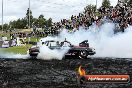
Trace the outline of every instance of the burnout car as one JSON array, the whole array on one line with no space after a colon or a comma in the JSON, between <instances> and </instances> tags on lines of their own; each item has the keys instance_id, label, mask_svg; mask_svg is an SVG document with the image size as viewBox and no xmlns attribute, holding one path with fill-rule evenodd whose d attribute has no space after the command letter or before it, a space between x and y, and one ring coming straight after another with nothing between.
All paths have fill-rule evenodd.
<instances>
[{"instance_id":1,"label":"burnout car","mask_svg":"<svg viewBox=\"0 0 132 88\"><path fill-rule=\"evenodd\" d=\"M73 57L83 59L83 58L87 58L89 54L90 55L94 55L96 53L95 50L95 49L89 47L89 45L88 40L86 40L82 42L77 46L73 45L68 41L65 39L66 40L60 43L58 42L60 41L51 40L43 42L42 41L42 45L44 45L48 47L48 48L52 50L57 49L63 49L63 47L69 47L69 50L68 51L63 58L63 59L69 57ZM40 53L39 49L41 48L37 46L35 47L31 47L29 50L29 54L31 58L36 58L39 53Z\"/></svg>"}]
</instances>

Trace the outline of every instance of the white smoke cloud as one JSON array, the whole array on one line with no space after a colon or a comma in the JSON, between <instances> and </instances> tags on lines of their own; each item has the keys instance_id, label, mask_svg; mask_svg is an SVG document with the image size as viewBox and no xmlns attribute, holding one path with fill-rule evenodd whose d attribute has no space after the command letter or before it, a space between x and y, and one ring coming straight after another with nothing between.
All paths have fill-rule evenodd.
<instances>
[{"instance_id":1,"label":"white smoke cloud","mask_svg":"<svg viewBox=\"0 0 132 88\"><path fill-rule=\"evenodd\" d=\"M124 33L119 32L121 33L114 34L115 25L112 23L106 23L99 27L93 25L87 30L86 30L81 27L80 28L78 31L70 33L65 29L61 32L59 36L53 37L48 37L41 39L38 45L41 45L43 41L50 40L60 41L60 42L65 40L66 37L67 41L71 42L71 44L76 45L76 46L80 44L79 43L85 40L88 40L90 45L90 47L95 48L96 52L97 53L93 56L96 57L109 57L128 58L132 58L132 46L131 48L132 42L132 26L129 26L127 29L126 28ZM54 50L49 49L47 46L40 46L40 52L37 58L40 59L44 59L48 60L53 59L57 59L61 60L65 54L68 50L69 48L54 49ZM14 54L2 54L1 52L0 58L21 58L25 59L30 57L28 55Z\"/></svg>"},{"instance_id":2,"label":"white smoke cloud","mask_svg":"<svg viewBox=\"0 0 132 88\"><path fill-rule=\"evenodd\" d=\"M28 59L30 57L27 53L27 55L17 54L9 53L5 53L1 52L0 54L0 58L5 59Z\"/></svg>"},{"instance_id":3,"label":"white smoke cloud","mask_svg":"<svg viewBox=\"0 0 132 88\"><path fill-rule=\"evenodd\" d=\"M68 52L69 48L63 48L63 47L60 49L56 49L52 50L50 49L46 46L41 46L40 51L40 53L39 53L37 58L47 60L54 59L58 59L61 60L64 56L66 52L67 54L67 50Z\"/></svg>"},{"instance_id":4,"label":"white smoke cloud","mask_svg":"<svg viewBox=\"0 0 132 88\"><path fill-rule=\"evenodd\" d=\"M130 25L127 29L126 28L124 33L119 33L116 35L110 36L112 37L108 37L104 36L107 38L103 41L105 43L100 43L100 45L97 50L97 55L95 56L108 57L114 57L127 58L131 58L132 56L132 46L131 48L132 42L132 38L131 40L132 34L131 36L132 32L132 28Z\"/></svg>"},{"instance_id":5,"label":"white smoke cloud","mask_svg":"<svg viewBox=\"0 0 132 88\"><path fill-rule=\"evenodd\" d=\"M120 33L114 34L115 25L112 23L106 23L99 27L98 27L94 25L92 26L87 30L80 28L79 31L78 31L71 33L67 32L67 30L64 30L60 33L61 34L53 39L56 39L60 41L62 41L66 38L69 41L74 45L78 45L81 42L85 40L88 40L90 45L90 47L95 48L96 52L97 53L93 56L96 57L112 57L127 58L131 58L132 56L132 46L131 48L132 42L132 28L130 25L127 29L126 28L124 33ZM67 52L63 52L63 53L56 50L52 51L49 49L42 50L41 48L42 53L41 51L40 56L46 58L48 58L49 59L55 57L61 59L64 55Z\"/></svg>"}]
</instances>

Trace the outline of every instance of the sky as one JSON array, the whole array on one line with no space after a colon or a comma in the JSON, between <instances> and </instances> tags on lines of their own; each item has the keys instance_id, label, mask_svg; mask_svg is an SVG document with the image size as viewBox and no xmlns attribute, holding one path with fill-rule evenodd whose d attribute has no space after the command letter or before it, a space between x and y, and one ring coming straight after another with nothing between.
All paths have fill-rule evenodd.
<instances>
[{"instance_id":1,"label":"sky","mask_svg":"<svg viewBox=\"0 0 132 88\"><path fill-rule=\"evenodd\" d=\"M96 4L96 0L30 0L31 4L32 15L37 18L40 14L43 14L46 19L50 18L50 17L52 18L54 22L60 21L61 19L66 18L66 19L70 18L71 15L76 15L81 12L83 12L84 8L85 7L89 4L94 4L94 5ZM26 12L29 6L29 0L3 0L4 2L4 23L7 23L11 21L15 20L19 18L22 18L26 16ZM2 23L1 18L2 20L2 0L0 0L0 24ZM112 6L115 6L116 5L118 0L110 0ZM98 4L97 2L97 7L100 7L102 3L102 0L97 0Z\"/></svg>"}]
</instances>

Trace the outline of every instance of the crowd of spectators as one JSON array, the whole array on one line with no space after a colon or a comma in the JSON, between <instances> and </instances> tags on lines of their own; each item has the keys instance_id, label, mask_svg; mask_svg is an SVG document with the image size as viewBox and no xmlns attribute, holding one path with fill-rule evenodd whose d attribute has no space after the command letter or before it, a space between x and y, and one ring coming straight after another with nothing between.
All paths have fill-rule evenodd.
<instances>
[{"instance_id":1,"label":"crowd of spectators","mask_svg":"<svg viewBox=\"0 0 132 88\"><path fill-rule=\"evenodd\" d=\"M41 31L37 31L35 32L30 32L24 33L26 32L22 33L23 32L14 33L10 34L10 38L13 39L18 38L16 37L22 38L35 37L45 37L46 35L45 36L46 33Z\"/></svg>"},{"instance_id":2,"label":"crowd of spectators","mask_svg":"<svg viewBox=\"0 0 132 88\"><path fill-rule=\"evenodd\" d=\"M92 24L97 25L98 27L102 24L107 21L112 22L115 24L115 33L118 32L124 32L126 28L130 25L132 25L132 4L122 3L119 2L115 7L111 6L109 8L103 7L103 6L96 10L91 10L91 8L85 9L86 10L82 13L77 14L79 15L73 15L69 18L71 19L63 19L59 22L57 22L53 23L51 27L43 29L45 30L43 31L39 31L36 27L35 29L34 27L32 32L29 32L25 33L27 32L21 33L22 32L15 33L17 32L13 33L10 30L10 36L11 40L16 39L17 37L26 39L27 37L28 39L28 44L30 41L30 37L36 37L34 38L44 37L48 35L55 35L59 34L59 32L63 29L67 29L69 31L74 31L79 30L80 27L82 27L87 30Z\"/></svg>"},{"instance_id":3,"label":"crowd of spectators","mask_svg":"<svg viewBox=\"0 0 132 88\"><path fill-rule=\"evenodd\" d=\"M79 13L79 15L73 15L69 18L71 19L63 19L59 22L57 22L53 23L53 24L50 28L46 29L43 30L45 31L41 31L41 32L36 29L33 29L33 32L29 33L23 33L11 34L12 39L13 38L17 36L22 37L45 37L47 35L52 34L50 35L55 35L59 34L60 30L65 28L66 29L70 31L74 31L79 30L80 27L82 27L87 30L92 24L94 24L98 26L99 26L103 23L107 21L113 22L115 25L115 32L124 32L124 30L129 26L127 25L132 25L132 6L130 3L129 5L125 3L121 3L119 2L115 7L111 6L109 8L103 7L103 6L98 9L97 10L97 11L89 9L91 8L85 9L86 10L82 13Z\"/></svg>"},{"instance_id":4,"label":"crowd of spectators","mask_svg":"<svg viewBox=\"0 0 132 88\"><path fill-rule=\"evenodd\" d=\"M101 25L101 24L103 20L103 19L108 20L114 23L115 23L115 30L116 32L120 31L124 32L124 30L129 26L127 25L132 25L132 5L127 5L126 3L122 3L120 2L114 7L112 7L112 6L108 8L103 7L103 6L98 9L97 12L89 12L92 10L88 10L83 13L79 13L79 15L78 16L74 16L72 15L70 19L63 19L59 22L53 23L53 27L52 25L51 30L59 30L64 28L66 29L73 30L71 29L75 30L79 30L79 28L80 26L84 28L84 29L88 29L88 27L94 23L95 24L98 26Z\"/></svg>"}]
</instances>

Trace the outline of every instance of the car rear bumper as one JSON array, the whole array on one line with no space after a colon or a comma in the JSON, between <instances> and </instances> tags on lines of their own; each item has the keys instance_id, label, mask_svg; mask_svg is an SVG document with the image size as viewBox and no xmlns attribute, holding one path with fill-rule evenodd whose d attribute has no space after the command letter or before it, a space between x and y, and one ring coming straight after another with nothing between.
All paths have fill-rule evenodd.
<instances>
[{"instance_id":1,"label":"car rear bumper","mask_svg":"<svg viewBox=\"0 0 132 88\"><path fill-rule=\"evenodd\" d=\"M36 56L40 53L38 52L30 52L29 55L32 56Z\"/></svg>"},{"instance_id":2,"label":"car rear bumper","mask_svg":"<svg viewBox=\"0 0 132 88\"><path fill-rule=\"evenodd\" d=\"M93 51L92 51L87 54L89 55L93 55L97 53Z\"/></svg>"}]
</instances>

